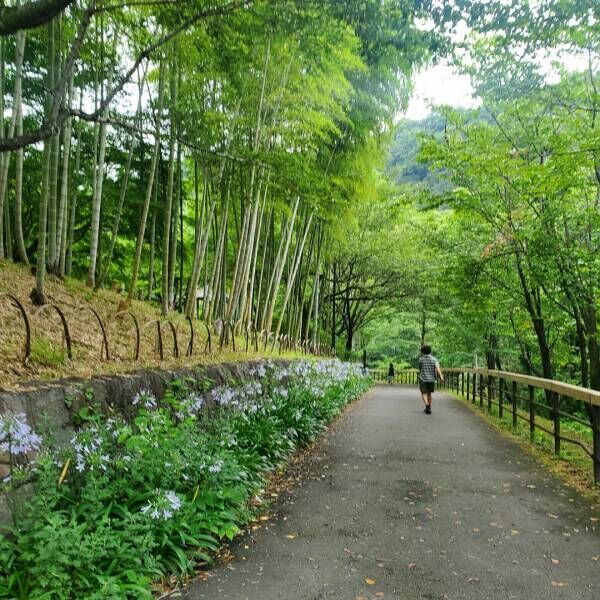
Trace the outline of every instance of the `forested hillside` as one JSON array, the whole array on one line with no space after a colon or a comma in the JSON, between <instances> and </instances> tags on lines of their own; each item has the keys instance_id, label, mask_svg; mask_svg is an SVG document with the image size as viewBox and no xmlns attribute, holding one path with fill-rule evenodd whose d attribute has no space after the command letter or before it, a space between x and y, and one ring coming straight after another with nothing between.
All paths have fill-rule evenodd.
<instances>
[{"instance_id":1,"label":"forested hillside","mask_svg":"<svg viewBox=\"0 0 600 600\"><path fill-rule=\"evenodd\" d=\"M411 73L441 46L442 34L420 30L414 22L432 8L430 2L326 1L203 0L112 2L108 0L67 1L40 0L2 3L0 62L0 258L30 264L36 278L30 297L34 304L45 303L47 276L84 278L90 288L111 287L124 293L123 309L134 297L158 302L164 314L175 309L211 322L221 319L316 342L328 316L323 309L330 288L333 241L344 236L339 227L371 184L374 165L384 157L383 141L398 109L408 100Z\"/></svg>"},{"instance_id":2,"label":"forested hillside","mask_svg":"<svg viewBox=\"0 0 600 600\"><path fill-rule=\"evenodd\" d=\"M600 265L600 131L598 127L600 60L600 15L597 3L583 2L514 3L489 3L486 8L496 17L471 35L456 57L456 64L471 76L482 107L471 111L440 107L436 115L420 123L401 122L392 150L388 172L398 183L395 199L403 208L388 215L399 241L393 260L411 274L406 296L380 305L375 321L365 330L363 342L374 357L393 357L400 363L412 364L422 340L430 341L446 366L475 364L570 381L600 390L600 355L598 333Z\"/></svg>"},{"instance_id":3,"label":"forested hillside","mask_svg":"<svg viewBox=\"0 0 600 600\"><path fill-rule=\"evenodd\" d=\"M165 315L173 309L211 324L218 320L334 347L341 353L368 351L411 363L423 338L432 341L448 364L486 363L600 387L600 352L597 339L599 190L598 77L600 54L598 6L593 2L460 2L385 0L293 0L79 1L5 2L1 8L0 105L0 259L29 264L35 276L30 301L44 304L46 277L84 279L91 290L109 287L121 293L121 310L135 298L152 300ZM443 57L470 77L481 105L477 110L441 108L419 124L402 120L415 70Z\"/></svg>"}]
</instances>

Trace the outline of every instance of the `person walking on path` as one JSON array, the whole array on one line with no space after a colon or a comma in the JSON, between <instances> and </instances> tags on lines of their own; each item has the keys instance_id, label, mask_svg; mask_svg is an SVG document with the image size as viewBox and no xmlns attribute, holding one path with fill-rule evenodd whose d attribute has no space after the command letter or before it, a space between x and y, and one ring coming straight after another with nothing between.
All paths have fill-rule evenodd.
<instances>
[{"instance_id":1,"label":"person walking on path","mask_svg":"<svg viewBox=\"0 0 600 600\"><path fill-rule=\"evenodd\" d=\"M425 405L425 414L431 414L432 394L435 387L436 375L443 382L444 378L440 368L439 363L431 354L431 346L424 344L421 348L421 355L419 359L419 383L422 399Z\"/></svg>"},{"instance_id":2,"label":"person walking on path","mask_svg":"<svg viewBox=\"0 0 600 600\"><path fill-rule=\"evenodd\" d=\"M387 377L389 385L394 383L395 372L393 363L391 363L390 362Z\"/></svg>"}]
</instances>

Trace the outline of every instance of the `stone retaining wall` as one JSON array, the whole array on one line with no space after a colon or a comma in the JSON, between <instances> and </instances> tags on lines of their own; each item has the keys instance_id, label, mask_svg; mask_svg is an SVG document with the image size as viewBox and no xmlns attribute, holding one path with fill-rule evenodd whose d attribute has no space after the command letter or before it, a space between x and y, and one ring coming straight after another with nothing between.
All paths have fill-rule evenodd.
<instances>
[{"instance_id":1,"label":"stone retaining wall","mask_svg":"<svg viewBox=\"0 0 600 600\"><path fill-rule=\"evenodd\" d=\"M30 426L38 432L52 431L56 439L65 442L70 439L74 428L73 416L92 399L106 411L109 407L120 412L127 413L135 394L144 389L150 389L159 400L163 397L169 383L175 379L190 379L197 382L200 389L207 381L217 385L235 379L242 380L248 377L250 371L257 361L247 361L206 366L189 367L173 370L147 369L125 374L100 376L87 380L75 378L45 383L37 382L16 391L0 391L0 415L24 413ZM8 497L0 494L0 525L10 517ZM8 474L8 457L0 454L0 479ZM23 491L10 494L22 494Z\"/></svg>"}]
</instances>

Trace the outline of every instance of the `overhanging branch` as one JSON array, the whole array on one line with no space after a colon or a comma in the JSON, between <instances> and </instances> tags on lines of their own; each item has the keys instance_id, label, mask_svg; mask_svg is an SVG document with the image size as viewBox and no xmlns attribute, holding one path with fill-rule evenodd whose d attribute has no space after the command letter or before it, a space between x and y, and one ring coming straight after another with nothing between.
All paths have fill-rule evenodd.
<instances>
[{"instance_id":1,"label":"overhanging branch","mask_svg":"<svg viewBox=\"0 0 600 600\"><path fill-rule=\"evenodd\" d=\"M75 62L79 55L92 15L97 11L96 2L91 2L83 15L76 38L71 49L65 68L57 85L52 91L53 99L49 113L38 129L16 137L0 139L0 152L13 151L46 140L59 132L69 112L62 109L62 102L64 98L68 81ZM140 64L157 50L203 18L225 15L236 10L250 6L254 0L236 0L222 6L199 11L187 19L174 29L146 47L137 57L131 67L108 92L104 100L93 113L81 113L79 117L89 121L99 121L103 113L117 95L131 79Z\"/></svg>"},{"instance_id":2,"label":"overhanging branch","mask_svg":"<svg viewBox=\"0 0 600 600\"><path fill-rule=\"evenodd\" d=\"M70 5L75 3L76 0L38 0L36 1L29 1L19 6L13 6L9 7L5 6L0 7L0 35L4 36L13 34L21 30L31 29L49 22L61 12Z\"/></svg>"}]
</instances>

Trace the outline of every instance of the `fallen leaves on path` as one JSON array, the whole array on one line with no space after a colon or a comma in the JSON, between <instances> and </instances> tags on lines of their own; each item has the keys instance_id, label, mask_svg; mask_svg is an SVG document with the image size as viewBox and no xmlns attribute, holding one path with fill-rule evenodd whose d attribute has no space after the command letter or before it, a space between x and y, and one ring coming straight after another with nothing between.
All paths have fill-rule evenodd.
<instances>
[{"instance_id":1,"label":"fallen leaves on path","mask_svg":"<svg viewBox=\"0 0 600 600\"><path fill-rule=\"evenodd\" d=\"M364 580L367 585L373 585L377 582L376 581L368 577L365 577Z\"/></svg>"}]
</instances>

